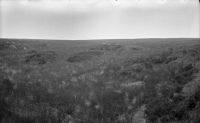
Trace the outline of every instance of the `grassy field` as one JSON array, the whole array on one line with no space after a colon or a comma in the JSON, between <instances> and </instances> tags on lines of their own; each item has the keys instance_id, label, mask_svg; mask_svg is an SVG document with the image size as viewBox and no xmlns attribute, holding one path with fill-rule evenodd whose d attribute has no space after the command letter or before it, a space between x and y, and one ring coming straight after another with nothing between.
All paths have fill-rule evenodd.
<instances>
[{"instance_id":1,"label":"grassy field","mask_svg":"<svg viewBox=\"0 0 200 123\"><path fill-rule=\"evenodd\" d=\"M200 39L145 39L89 40L77 40L73 41L51 40L2 39L0 40L0 122L3 123L147 123L200 123Z\"/></svg>"}]
</instances>

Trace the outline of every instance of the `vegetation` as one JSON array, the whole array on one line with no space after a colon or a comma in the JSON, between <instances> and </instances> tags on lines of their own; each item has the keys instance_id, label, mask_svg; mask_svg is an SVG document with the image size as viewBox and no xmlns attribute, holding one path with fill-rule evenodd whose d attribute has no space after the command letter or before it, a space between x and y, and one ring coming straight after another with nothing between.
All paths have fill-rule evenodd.
<instances>
[{"instance_id":1,"label":"vegetation","mask_svg":"<svg viewBox=\"0 0 200 123\"><path fill-rule=\"evenodd\" d=\"M3 123L94 123L165 123L200 123L200 44L199 39L177 39L161 41L156 40L132 41L127 40L121 41L106 41L92 42L88 41L82 42L59 41L55 42L51 41L20 41L8 39L0 39L0 121Z\"/></svg>"}]
</instances>

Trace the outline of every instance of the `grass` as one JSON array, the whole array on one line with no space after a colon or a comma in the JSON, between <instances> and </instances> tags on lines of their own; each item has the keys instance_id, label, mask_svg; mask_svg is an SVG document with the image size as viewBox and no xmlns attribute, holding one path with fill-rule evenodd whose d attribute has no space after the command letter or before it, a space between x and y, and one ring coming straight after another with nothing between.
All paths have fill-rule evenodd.
<instances>
[{"instance_id":1,"label":"grass","mask_svg":"<svg viewBox=\"0 0 200 123\"><path fill-rule=\"evenodd\" d=\"M199 113L200 113L199 77L200 63L200 44L199 39L152 39L130 40L110 40L90 41L57 41L37 40L35 41L29 40L0 39L0 122L5 123L63 123L67 122L72 123L130 123L134 122L141 123L145 122L154 123L199 123L200 119Z\"/></svg>"}]
</instances>

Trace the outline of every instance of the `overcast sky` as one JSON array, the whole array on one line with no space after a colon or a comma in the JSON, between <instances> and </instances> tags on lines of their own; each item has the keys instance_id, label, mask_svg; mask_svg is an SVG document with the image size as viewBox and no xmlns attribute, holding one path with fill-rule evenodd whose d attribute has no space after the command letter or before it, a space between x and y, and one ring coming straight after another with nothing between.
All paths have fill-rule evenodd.
<instances>
[{"instance_id":1,"label":"overcast sky","mask_svg":"<svg viewBox=\"0 0 200 123\"><path fill-rule=\"evenodd\" d=\"M198 0L0 0L0 10L1 14L0 23L0 38L34 38L57 39L105 39L109 38L113 39L122 38L193 38L200 38L199 30L200 26L199 22L200 10Z\"/></svg>"}]
</instances>

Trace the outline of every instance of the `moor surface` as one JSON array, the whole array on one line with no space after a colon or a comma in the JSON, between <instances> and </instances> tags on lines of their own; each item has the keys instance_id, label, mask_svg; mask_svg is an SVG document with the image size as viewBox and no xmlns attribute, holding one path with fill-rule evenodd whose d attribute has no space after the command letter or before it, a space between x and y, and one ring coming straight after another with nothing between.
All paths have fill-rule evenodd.
<instances>
[{"instance_id":1,"label":"moor surface","mask_svg":"<svg viewBox=\"0 0 200 123\"><path fill-rule=\"evenodd\" d=\"M95 40L45 40L23 39L0 39L0 122L5 123L93 123L143 123L147 122L152 123L200 123L200 117L200 39L129 39Z\"/></svg>"}]
</instances>

